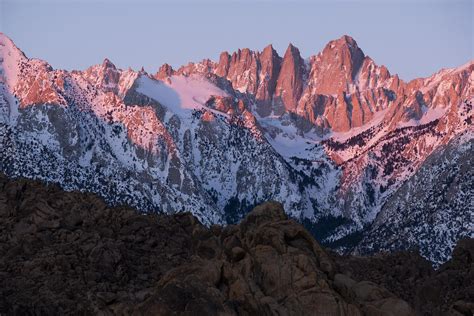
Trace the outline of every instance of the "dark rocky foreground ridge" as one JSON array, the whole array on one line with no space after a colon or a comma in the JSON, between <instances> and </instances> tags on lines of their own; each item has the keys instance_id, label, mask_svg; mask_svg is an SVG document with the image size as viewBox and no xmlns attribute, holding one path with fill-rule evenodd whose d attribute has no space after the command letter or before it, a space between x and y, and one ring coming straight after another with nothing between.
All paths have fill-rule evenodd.
<instances>
[{"instance_id":1,"label":"dark rocky foreground ridge","mask_svg":"<svg viewBox=\"0 0 474 316\"><path fill-rule=\"evenodd\" d=\"M372 257L351 257L335 255L323 249L301 225L287 218L280 203L268 202L257 207L238 225L225 227L213 226L207 229L188 213L169 215L140 215L130 208L109 208L100 198L88 193L68 192L30 180L12 180L0 175L0 315L16 315L93 314L216 315L443 315L471 315L474 310L474 240L466 239L459 242L450 260L435 272L429 263L417 254L408 252L376 255Z\"/></svg>"}]
</instances>

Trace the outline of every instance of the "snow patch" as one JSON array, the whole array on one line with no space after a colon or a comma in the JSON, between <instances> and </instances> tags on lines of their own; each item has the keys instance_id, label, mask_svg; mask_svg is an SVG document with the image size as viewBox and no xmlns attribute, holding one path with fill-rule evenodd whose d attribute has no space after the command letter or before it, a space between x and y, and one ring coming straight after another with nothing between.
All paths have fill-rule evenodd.
<instances>
[{"instance_id":1,"label":"snow patch","mask_svg":"<svg viewBox=\"0 0 474 316\"><path fill-rule=\"evenodd\" d=\"M303 134L292 124L283 117L273 117L269 116L264 118L257 118L262 127L267 130L266 137L268 141L279 154L285 158L296 157L310 160L315 159L313 151L311 150L321 139L318 135L313 132ZM276 132L276 136L271 136L271 131Z\"/></svg>"},{"instance_id":2,"label":"snow patch","mask_svg":"<svg viewBox=\"0 0 474 316\"><path fill-rule=\"evenodd\" d=\"M0 82L6 83L12 92L18 81L19 70L18 65L22 60L27 59L24 55L4 33L0 33Z\"/></svg>"},{"instance_id":3,"label":"snow patch","mask_svg":"<svg viewBox=\"0 0 474 316\"><path fill-rule=\"evenodd\" d=\"M435 108L431 108L423 107L423 112L424 112L422 116L419 120L411 119L409 121L405 122L400 122L396 125L400 128L412 126L417 126L426 124L440 118L444 116L446 112L446 108L439 107Z\"/></svg>"},{"instance_id":4,"label":"snow patch","mask_svg":"<svg viewBox=\"0 0 474 316\"><path fill-rule=\"evenodd\" d=\"M327 138L331 138L336 141L344 142L354 136L358 135L367 130L373 127L380 125L384 119L385 115L388 111L388 107L387 109L381 110L375 113L372 119L367 123L359 127L355 127L346 132L332 132L328 134Z\"/></svg>"},{"instance_id":5,"label":"snow patch","mask_svg":"<svg viewBox=\"0 0 474 316\"><path fill-rule=\"evenodd\" d=\"M140 76L138 84L137 92L141 93L159 102L168 108L168 110L181 117L189 117L193 110L205 108L205 109L213 112L215 111L205 106L205 102L212 96L227 96L226 92L220 89L205 79L195 75L187 77L181 76L171 76L167 82L152 79L146 76ZM219 114L224 115L224 113L217 111Z\"/></svg>"}]
</instances>

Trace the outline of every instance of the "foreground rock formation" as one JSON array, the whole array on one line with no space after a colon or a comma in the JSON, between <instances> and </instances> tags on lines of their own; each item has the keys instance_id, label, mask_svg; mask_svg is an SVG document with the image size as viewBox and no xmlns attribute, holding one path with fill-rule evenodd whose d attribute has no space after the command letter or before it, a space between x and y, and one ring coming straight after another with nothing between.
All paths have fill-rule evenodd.
<instances>
[{"instance_id":1,"label":"foreground rock formation","mask_svg":"<svg viewBox=\"0 0 474 316\"><path fill-rule=\"evenodd\" d=\"M110 208L95 195L76 192L65 192L55 186L48 186L29 180L10 180L0 175L0 314L80 314L230 315L405 315L450 313L454 315L470 315L473 309L473 269L474 247L473 240L464 240L458 245L451 260L435 273L425 260L413 253L398 253L367 258L359 257L340 257L325 251L301 225L288 218L280 204L271 201L257 207L238 225L204 227L189 213L170 215L141 215L126 207Z\"/></svg>"}]
</instances>

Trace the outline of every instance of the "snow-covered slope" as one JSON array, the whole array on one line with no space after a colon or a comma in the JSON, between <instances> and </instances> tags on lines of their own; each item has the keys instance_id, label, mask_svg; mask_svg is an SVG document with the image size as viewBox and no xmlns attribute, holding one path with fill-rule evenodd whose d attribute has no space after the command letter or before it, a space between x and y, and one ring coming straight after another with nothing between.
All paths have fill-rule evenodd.
<instances>
[{"instance_id":1,"label":"snow-covered slope","mask_svg":"<svg viewBox=\"0 0 474 316\"><path fill-rule=\"evenodd\" d=\"M446 261L446 256L461 236L473 237L474 231L474 203L472 197L474 193L473 139L472 130L453 139L444 147L437 150L425 160L419 170L394 193L389 197L379 213L372 226L356 249L362 253L371 253L383 250L388 251L408 247L417 248L438 265Z\"/></svg>"},{"instance_id":2,"label":"snow-covered slope","mask_svg":"<svg viewBox=\"0 0 474 316\"><path fill-rule=\"evenodd\" d=\"M443 70L428 78L404 82L364 54L352 38L346 36L329 43L323 52L304 61L292 44L281 59L270 45L261 53L244 49L232 54L222 53L219 62L205 61L187 65L176 71L166 64L153 76L143 71L117 69L110 60L81 71L56 70L44 61L27 58L5 35L0 34L0 171L12 177L26 177L59 183L64 189L89 191L99 194L112 204L128 204L144 211L167 212L190 211L207 224L237 222L254 204L271 199L281 201L290 215L304 223L324 243L341 251L371 252L375 249L390 249L420 246L425 256L438 262L446 259L455 239L472 232L472 215L472 205L462 198L449 210L451 218L463 217L463 223L453 219L448 231L435 202L428 197L415 201L411 194L414 187L425 196L440 183L439 177L425 178L430 162L445 154L454 162L470 156L472 135L473 61L454 69ZM438 248L421 247L434 240L423 228L403 221L413 215L433 218L426 227L450 237ZM464 196L470 178L463 175L454 189L457 195ZM386 229L388 221L394 227L403 227L405 234L396 229ZM382 229L386 242L377 241L376 236ZM399 212L395 206L399 201L405 208Z\"/></svg>"}]
</instances>

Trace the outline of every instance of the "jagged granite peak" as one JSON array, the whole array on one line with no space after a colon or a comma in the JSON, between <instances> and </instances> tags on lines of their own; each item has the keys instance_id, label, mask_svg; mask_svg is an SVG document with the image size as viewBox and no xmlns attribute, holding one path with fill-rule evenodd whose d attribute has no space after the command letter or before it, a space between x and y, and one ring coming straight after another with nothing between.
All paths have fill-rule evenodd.
<instances>
[{"instance_id":1,"label":"jagged granite peak","mask_svg":"<svg viewBox=\"0 0 474 316\"><path fill-rule=\"evenodd\" d=\"M105 58L102 63L102 66L104 69L111 68L115 70L116 70L116 67L114 63L113 65L113 61L112 63L108 58Z\"/></svg>"},{"instance_id":2,"label":"jagged granite peak","mask_svg":"<svg viewBox=\"0 0 474 316\"><path fill-rule=\"evenodd\" d=\"M105 58L101 66L102 70L101 76L101 83L100 83L104 90L109 91L113 91L118 94L118 88L117 86L119 82L120 78L120 72L118 72L116 67L109 59Z\"/></svg>"},{"instance_id":3,"label":"jagged granite peak","mask_svg":"<svg viewBox=\"0 0 474 316\"><path fill-rule=\"evenodd\" d=\"M231 55L230 60L228 71L225 77L231 82L234 89L244 93L248 93L255 94L258 86L258 78L259 62L258 53L247 48L239 49Z\"/></svg>"},{"instance_id":4,"label":"jagged granite peak","mask_svg":"<svg viewBox=\"0 0 474 316\"><path fill-rule=\"evenodd\" d=\"M357 75L357 80L354 80L358 90L364 90L372 88L377 87L385 83L392 78L391 74L385 66L380 66L376 65L374 61L370 57L366 56L364 59L362 64ZM398 91L400 87L403 83L400 82L398 75L394 75L392 82L394 83L387 87L394 91Z\"/></svg>"},{"instance_id":5,"label":"jagged granite peak","mask_svg":"<svg viewBox=\"0 0 474 316\"><path fill-rule=\"evenodd\" d=\"M77 73L88 82L88 83L105 92L111 92L115 94L119 94L124 93L125 88L122 86L125 78L130 74L135 74L136 73L132 70L123 71L117 68L110 60L106 58L102 64L89 67L85 71Z\"/></svg>"},{"instance_id":6,"label":"jagged granite peak","mask_svg":"<svg viewBox=\"0 0 474 316\"><path fill-rule=\"evenodd\" d=\"M260 55L259 85L255 95L257 106L256 111L263 117L270 115L272 111L271 103L274 95L281 66L282 59L281 58L271 44L264 48Z\"/></svg>"},{"instance_id":7,"label":"jagged granite peak","mask_svg":"<svg viewBox=\"0 0 474 316\"><path fill-rule=\"evenodd\" d=\"M223 52L222 51L219 57L219 60L217 68L215 72L218 76L225 77L226 77L229 70L230 64L230 54L226 51Z\"/></svg>"},{"instance_id":8,"label":"jagged granite peak","mask_svg":"<svg viewBox=\"0 0 474 316\"><path fill-rule=\"evenodd\" d=\"M344 34L341 38L329 42L325 47L322 52L313 59L312 79L314 80L315 90L321 94L334 95L339 94L344 91L349 91L349 85L353 84L360 69L364 61L365 56L363 52L358 46L354 39Z\"/></svg>"},{"instance_id":9,"label":"jagged granite peak","mask_svg":"<svg viewBox=\"0 0 474 316\"><path fill-rule=\"evenodd\" d=\"M461 112L462 105L472 100L474 96L473 84L474 80L474 61L471 61L459 67L448 69L444 69L426 78L415 79L407 83L401 82L398 89L392 91L398 95L395 101L396 106L388 108L384 119L386 124L392 129L396 129L400 124L406 124L411 121L419 120L427 116L427 112L432 112L434 117L445 115L449 115L454 123Z\"/></svg>"},{"instance_id":10,"label":"jagged granite peak","mask_svg":"<svg viewBox=\"0 0 474 316\"><path fill-rule=\"evenodd\" d=\"M280 106L285 110L291 112L296 112L297 103L303 91L304 84L305 66L304 60L302 58L298 49L290 43L285 53L282 61L279 75L277 81L275 91L274 102L278 108Z\"/></svg>"},{"instance_id":11,"label":"jagged granite peak","mask_svg":"<svg viewBox=\"0 0 474 316\"><path fill-rule=\"evenodd\" d=\"M170 65L166 63L161 66L160 67L158 71L154 76L157 80L158 79L162 80L173 75L175 72L171 65Z\"/></svg>"},{"instance_id":12,"label":"jagged granite peak","mask_svg":"<svg viewBox=\"0 0 474 316\"><path fill-rule=\"evenodd\" d=\"M272 101L275 89L276 83L280 70L281 59L271 44L264 48L262 52L254 51L246 48L232 53L222 52L214 72L218 76L225 78L231 82L233 89L243 93L249 93L255 97L256 109L260 116L264 117L269 115L272 111Z\"/></svg>"}]
</instances>

